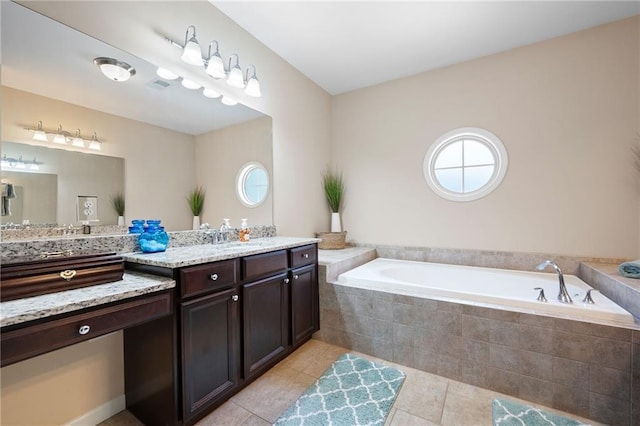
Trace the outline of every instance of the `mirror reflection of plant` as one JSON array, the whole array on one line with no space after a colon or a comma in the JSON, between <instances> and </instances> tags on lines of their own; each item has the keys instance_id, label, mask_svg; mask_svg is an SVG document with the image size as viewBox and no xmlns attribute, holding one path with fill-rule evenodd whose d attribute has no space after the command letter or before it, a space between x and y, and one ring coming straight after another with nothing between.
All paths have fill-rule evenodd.
<instances>
[{"instance_id":1,"label":"mirror reflection of plant","mask_svg":"<svg viewBox=\"0 0 640 426\"><path fill-rule=\"evenodd\" d=\"M112 198L112 203L114 208L119 216L124 216L125 208L125 202L124 195L120 193L116 193Z\"/></svg>"},{"instance_id":2,"label":"mirror reflection of plant","mask_svg":"<svg viewBox=\"0 0 640 426\"><path fill-rule=\"evenodd\" d=\"M333 213L338 213L340 209L341 204L344 193L344 184L341 172L334 171L328 168L323 174L323 186L328 203Z\"/></svg>"},{"instance_id":3,"label":"mirror reflection of plant","mask_svg":"<svg viewBox=\"0 0 640 426\"><path fill-rule=\"evenodd\" d=\"M194 216L200 216L203 209L206 191L201 186L197 186L188 194L187 199L190 208Z\"/></svg>"}]
</instances>

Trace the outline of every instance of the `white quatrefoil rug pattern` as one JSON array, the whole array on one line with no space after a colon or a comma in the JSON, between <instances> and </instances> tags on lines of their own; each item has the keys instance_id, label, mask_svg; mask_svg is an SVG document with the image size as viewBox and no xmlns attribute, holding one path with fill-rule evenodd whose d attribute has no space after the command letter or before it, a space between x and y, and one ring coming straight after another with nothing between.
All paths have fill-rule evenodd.
<instances>
[{"instance_id":1,"label":"white quatrefoil rug pattern","mask_svg":"<svg viewBox=\"0 0 640 426\"><path fill-rule=\"evenodd\" d=\"M340 425L364 426L369 425L383 425L405 378L404 373L395 368L375 363L352 354L343 354L296 400L276 422L275 425L282 426L307 425L311 426Z\"/></svg>"},{"instance_id":2,"label":"white quatrefoil rug pattern","mask_svg":"<svg viewBox=\"0 0 640 426\"><path fill-rule=\"evenodd\" d=\"M493 402L493 420L494 426L588 426L588 425L572 419L543 410L532 407L513 401L505 399L495 399Z\"/></svg>"}]
</instances>

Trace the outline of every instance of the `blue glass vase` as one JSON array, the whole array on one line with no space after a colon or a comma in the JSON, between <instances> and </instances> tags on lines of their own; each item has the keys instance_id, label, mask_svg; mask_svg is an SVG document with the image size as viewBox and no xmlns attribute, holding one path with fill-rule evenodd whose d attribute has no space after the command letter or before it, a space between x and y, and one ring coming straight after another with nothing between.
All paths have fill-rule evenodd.
<instances>
[{"instance_id":1,"label":"blue glass vase","mask_svg":"<svg viewBox=\"0 0 640 426\"><path fill-rule=\"evenodd\" d=\"M147 220L147 226L144 231L140 235L138 240L141 250L146 253L161 252L165 251L167 249L169 242L169 235L164 231L164 227L160 226L160 220Z\"/></svg>"},{"instance_id":2,"label":"blue glass vase","mask_svg":"<svg viewBox=\"0 0 640 426\"><path fill-rule=\"evenodd\" d=\"M140 234L145 231L143 226L145 221L143 220L132 220L132 226L129 227L129 233L136 234Z\"/></svg>"}]
</instances>

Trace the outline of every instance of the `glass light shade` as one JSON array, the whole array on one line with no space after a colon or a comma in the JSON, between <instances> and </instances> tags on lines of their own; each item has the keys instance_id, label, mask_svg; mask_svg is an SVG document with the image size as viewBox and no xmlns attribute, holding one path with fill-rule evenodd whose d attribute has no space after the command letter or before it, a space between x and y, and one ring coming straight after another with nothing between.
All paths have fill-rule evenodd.
<instances>
[{"instance_id":1,"label":"glass light shade","mask_svg":"<svg viewBox=\"0 0 640 426\"><path fill-rule=\"evenodd\" d=\"M156 72L158 76L164 79L169 80L174 80L178 78L180 76L167 69L160 67L159 67Z\"/></svg>"},{"instance_id":2,"label":"glass light shade","mask_svg":"<svg viewBox=\"0 0 640 426\"><path fill-rule=\"evenodd\" d=\"M33 163L31 163L29 168L30 170L34 170L35 171L40 170L40 169L39 165L35 162Z\"/></svg>"},{"instance_id":3,"label":"glass light shade","mask_svg":"<svg viewBox=\"0 0 640 426\"><path fill-rule=\"evenodd\" d=\"M9 161L3 159L0 163L0 167L3 169L6 169L11 167L11 165Z\"/></svg>"},{"instance_id":4,"label":"glass light shade","mask_svg":"<svg viewBox=\"0 0 640 426\"><path fill-rule=\"evenodd\" d=\"M117 65L109 64L101 64L100 68L103 74L110 79L114 81L124 82L129 79L131 75L129 71Z\"/></svg>"},{"instance_id":5,"label":"glass light shade","mask_svg":"<svg viewBox=\"0 0 640 426\"><path fill-rule=\"evenodd\" d=\"M101 143L96 140L91 140L88 148L94 150L100 151L101 149Z\"/></svg>"},{"instance_id":6,"label":"glass light shade","mask_svg":"<svg viewBox=\"0 0 640 426\"><path fill-rule=\"evenodd\" d=\"M65 135L64 135L60 133L56 134L53 140L53 143L60 144L66 144L67 142Z\"/></svg>"},{"instance_id":7,"label":"glass light shade","mask_svg":"<svg viewBox=\"0 0 640 426\"><path fill-rule=\"evenodd\" d=\"M210 88L205 88L203 91L203 95L209 98L217 98L221 96L221 94L215 90Z\"/></svg>"},{"instance_id":8,"label":"glass light shade","mask_svg":"<svg viewBox=\"0 0 640 426\"><path fill-rule=\"evenodd\" d=\"M73 138L72 142L72 146L79 147L83 147L84 149L85 144L83 139L81 137L77 136Z\"/></svg>"},{"instance_id":9,"label":"glass light shade","mask_svg":"<svg viewBox=\"0 0 640 426\"><path fill-rule=\"evenodd\" d=\"M246 87L244 92L249 96L254 97L261 97L260 84L257 78L258 77L252 76L249 80Z\"/></svg>"},{"instance_id":10,"label":"glass light shade","mask_svg":"<svg viewBox=\"0 0 640 426\"><path fill-rule=\"evenodd\" d=\"M242 71L239 66L236 65L235 67L231 69L227 82L230 86L238 88L243 88L245 85Z\"/></svg>"},{"instance_id":11,"label":"glass light shade","mask_svg":"<svg viewBox=\"0 0 640 426\"><path fill-rule=\"evenodd\" d=\"M212 77L218 79L223 78L226 74L224 64L222 58L218 55L214 54L209 58L206 69L206 73Z\"/></svg>"},{"instance_id":12,"label":"glass light shade","mask_svg":"<svg viewBox=\"0 0 640 426\"><path fill-rule=\"evenodd\" d=\"M239 104L238 103L238 101L225 95L225 96L222 97L221 102L225 105L231 106Z\"/></svg>"},{"instance_id":13,"label":"glass light shade","mask_svg":"<svg viewBox=\"0 0 640 426\"><path fill-rule=\"evenodd\" d=\"M193 37L185 44L183 52L181 58L185 63L196 66L204 66L201 49L195 37Z\"/></svg>"},{"instance_id":14,"label":"glass light shade","mask_svg":"<svg viewBox=\"0 0 640 426\"><path fill-rule=\"evenodd\" d=\"M26 169L26 166L23 161L19 161L15 164L15 168L18 169Z\"/></svg>"},{"instance_id":15,"label":"glass light shade","mask_svg":"<svg viewBox=\"0 0 640 426\"><path fill-rule=\"evenodd\" d=\"M44 142L48 141L48 139L46 133L42 130L36 130L33 135L32 139L39 141L43 141Z\"/></svg>"},{"instance_id":16,"label":"glass light shade","mask_svg":"<svg viewBox=\"0 0 640 426\"><path fill-rule=\"evenodd\" d=\"M202 86L195 82L191 80L183 78L182 82L181 83L184 87L188 89L195 90L200 89Z\"/></svg>"}]
</instances>

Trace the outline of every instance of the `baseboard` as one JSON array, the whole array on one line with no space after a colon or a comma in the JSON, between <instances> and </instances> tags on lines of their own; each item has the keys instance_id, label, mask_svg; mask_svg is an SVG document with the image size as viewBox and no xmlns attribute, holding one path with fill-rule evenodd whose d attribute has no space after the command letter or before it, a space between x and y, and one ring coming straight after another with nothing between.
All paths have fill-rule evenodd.
<instances>
[{"instance_id":1,"label":"baseboard","mask_svg":"<svg viewBox=\"0 0 640 426\"><path fill-rule=\"evenodd\" d=\"M121 395L117 397L78 417L66 424L66 426L77 426L96 425L115 415L116 414L125 409L126 405L125 395Z\"/></svg>"}]
</instances>

